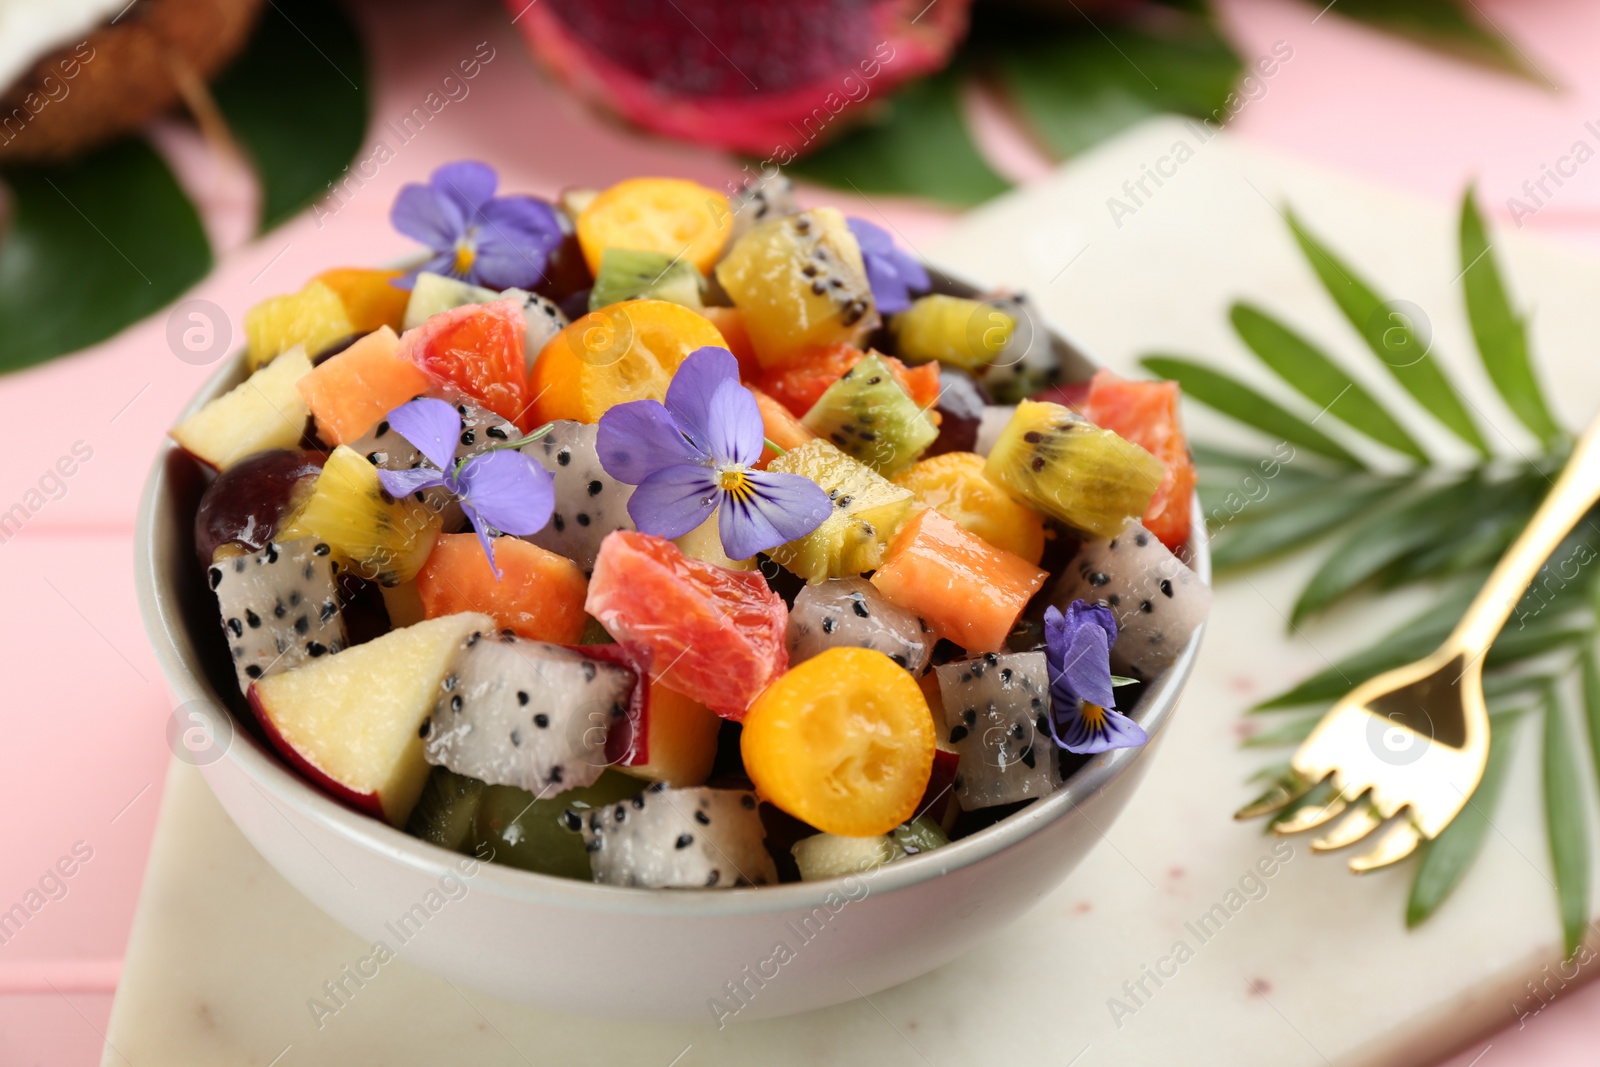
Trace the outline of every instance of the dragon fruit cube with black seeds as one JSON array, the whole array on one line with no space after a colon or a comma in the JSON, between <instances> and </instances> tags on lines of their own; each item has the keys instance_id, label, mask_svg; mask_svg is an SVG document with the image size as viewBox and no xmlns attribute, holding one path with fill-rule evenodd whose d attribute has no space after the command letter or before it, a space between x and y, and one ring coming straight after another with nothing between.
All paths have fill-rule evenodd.
<instances>
[{"instance_id":1,"label":"dragon fruit cube with black seeds","mask_svg":"<svg viewBox=\"0 0 1600 1067\"><path fill-rule=\"evenodd\" d=\"M1210 611L1211 589L1137 520L1130 520L1117 536L1107 540L1086 542L1051 594L1052 602L1061 608L1078 599L1107 606L1115 613L1119 633L1110 653L1113 670L1141 680L1151 680L1171 665Z\"/></svg>"},{"instance_id":2,"label":"dragon fruit cube with black seeds","mask_svg":"<svg viewBox=\"0 0 1600 1067\"><path fill-rule=\"evenodd\" d=\"M743 790L704 788L669 788L657 782L633 799L586 811L570 810L565 815L568 828L583 835L595 882L614 885L682 889L769 885L778 882L775 862L764 844L765 832L754 793Z\"/></svg>"},{"instance_id":3,"label":"dragon fruit cube with black seeds","mask_svg":"<svg viewBox=\"0 0 1600 1067\"><path fill-rule=\"evenodd\" d=\"M588 575L593 569L602 539L615 530L635 529L627 509L634 487L613 478L602 467L595 446L597 425L558 419L544 437L520 449L552 473L556 503L550 521L542 530L524 539L575 561Z\"/></svg>"},{"instance_id":4,"label":"dragon fruit cube with black seeds","mask_svg":"<svg viewBox=\"0 0 1600 1067\"><path fill-rule=\"evenodd\" d=\"M209 583L216 596L223 625L241 689L246 692L253 681L294 668L308 660L338 652L348 644L329 548L309 538L269 544L259 552L218 560L208 569Z\"/></svg>"},{"instance_id":5,"label":"dragon fruit cube with black seeds","mask_svg":"<svg viewBox=\"0 0 1600 1067\"><path fill-rule=\"evenodd\" d=\"M789 616L786 639L791 667L834 646L853 646L879 650L913 673L920 674L926 667L937 639L923 620L914 613L890 602L867 580L855 577L830 579L814 585L807 585L798 593Z\"/></svg>"},{"instance_id":6,"label":"dragon fruit cube with black seeds","mask_svg":"<svg viewBox=\"0 0 1600 1067\"><path fill-rule=\"evenodd\" d=\"M624 666L587 657L579 650L521 638L507 631L498 634L474 633L465 639L453 670L444 677L431 718L423 724L424 756L428 762L494 785L513 786L543 796L593 784L606 768L605 745L610 726L625 716L637 677Z\"/></svg>"},{"instance_id":7,"label":"dragon fruit cube with black seeds","mask_svg":"<svg viewBox=\"0 0 1600 1067\"><path fill-rule=\"evenodd\" d=\"M1048 667L1044 651L992 654L938 666L936 672L945 713L946 741L960 753L953 790L962 808L969 811L1048 795L1062 783L1056 746L1049 729Z\"/></svg>"}]
</instances>

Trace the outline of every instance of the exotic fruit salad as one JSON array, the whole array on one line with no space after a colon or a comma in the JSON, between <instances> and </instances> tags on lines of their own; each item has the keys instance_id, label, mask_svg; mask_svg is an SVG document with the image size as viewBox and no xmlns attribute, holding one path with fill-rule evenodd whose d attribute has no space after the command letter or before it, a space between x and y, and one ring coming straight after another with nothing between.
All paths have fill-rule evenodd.
<instances>
[{"instance_id":1,"label":"exotic fruit salad","mask_svg":"<svg viewBox=\"0 0 1600 1067\"><path fill-rule=\"evenodd\" d=\"M1146 743L1137 708L1139 689L1171 666L1207 613L1210 592L1184 561L1194 477L1172 385L1122 380L1103 370L1087 383L1059 384L1053 348L1021 296L945 294L882 226L823 207L800 208L779 176L727 196L685 180L643 177L546 201L498 193L493 169L464 161L400 192L392 220L430 252L415 270L332 269L247 313L248 377L173 428L176 443L215 473L195 515L195 545L219 614L218 664L224 655L261 732L292 766L329 795L437 845L551 875L648 888L736 887L837 876L938 848L1048 795L1095 753Z\"/></svg>"}]
</instances>

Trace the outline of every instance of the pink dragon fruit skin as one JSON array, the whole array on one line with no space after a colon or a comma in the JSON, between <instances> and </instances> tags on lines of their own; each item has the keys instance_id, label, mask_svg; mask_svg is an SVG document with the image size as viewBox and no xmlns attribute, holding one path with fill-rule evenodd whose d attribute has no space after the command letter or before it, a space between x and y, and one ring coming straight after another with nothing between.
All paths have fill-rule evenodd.
<instances>
[{"instance_id":1,"label":"pink dragon fruit skin","mask_svg":"<svg viewBox=\"0 0 1600 1067\"><path fill-rule=\"evenodd\" d=\"M755 156L769 163L786 164L846 126L846 117L906 80L941 69L966 30L969 0L786 0L679 0L678 4L641 6L624 0L506 0L534 54L560 81L588 100L637 125L665 135Z\"/></svg>"}]
</instances>

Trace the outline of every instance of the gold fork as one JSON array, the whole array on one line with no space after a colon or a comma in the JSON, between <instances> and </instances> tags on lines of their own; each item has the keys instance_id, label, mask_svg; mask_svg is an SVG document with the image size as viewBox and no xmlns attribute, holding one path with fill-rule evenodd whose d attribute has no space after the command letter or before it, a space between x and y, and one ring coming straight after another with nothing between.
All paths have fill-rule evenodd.
<instances>
[{"instance_id":1,"label":"gold fork","mask_svg":"<svg viewBox=\"0 0 1600 1067\"><path fill-rule=\"evenodd\" d=\"M1336 850L1363 840L1403 812L1370 850L1349 860L1351 870L1362 874L1402 860L1425 839L1432 839L1462 810L1481 778L1488 753L1489 721L1482 688L1483 658L1547 558L1600 497L1600 416L1577 441L1565 468L1525 530L1503 556L1453 632L1438 650L1418 662L1386 672L1360 685L1331 708L1293 757L1291 777L1236 813L1238 820L1277 813L1326 780L1334 790L1328 803L1303 806L1273 827L1280 834L1298 833L1321 826L1348 812L1345 820L1311 843L1314 851Z\"/></svg>"}]
</instances>

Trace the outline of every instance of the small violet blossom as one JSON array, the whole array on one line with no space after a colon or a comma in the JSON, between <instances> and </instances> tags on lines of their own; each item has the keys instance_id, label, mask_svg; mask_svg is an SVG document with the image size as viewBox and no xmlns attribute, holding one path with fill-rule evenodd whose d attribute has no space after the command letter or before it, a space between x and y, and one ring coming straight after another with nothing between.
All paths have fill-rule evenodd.
<instances>
[{"instance_id":1,"label":"small violet blossom","mask_svg":"<svg viewBox=\"0 0 1600 1067\"><path fill-rule=\"evenodd\" d=\"M860 246L869 283L877 309L883 314L893 314L910 307L910 294L926 292L932 286L927 272L915 258L897 247L889 233L876 225L856 217L849 217L846 223Z\"/></svg>"},{"instance_id":2,"label":"small violet blossom","mask_svg":"<svg viewBox=\"0 0 1600 1067\"><path fill-rule=\"evenodd\" d=\"M442 400L421 397L392 410L387 417L390 428L416 447L434 466L421 466L405 470L378 470L378 477L385 490L398 499L424 490L441 487L457 497L481 543L497 580L502 576L494 557L493 538L502 533L521 536L536 533L551 520L555 499L552 475L541 465L520 452L506 448L485 451L456 466L455 450L462 423L457 408Z\"/></svg>"},{"instance_id":3,"label":"small violet blossom","mask_svg":"<svg viewBox=\"0 0 1600 1067\"><path fill-rule=\"evenodd\" d=\"M529 196L493 196L498 180L495 170L482 162L460 161L437 168L426 185L409 183L400 190L390 212L393 227L429 247L435 254L426 263L394 282L401 288L412 288L417 274L422 271L450 276L493 289L531 288L542 279L549 254L563 238L556 212L546 203Z\"/></svg>"},{"instance_id":4,"label":"small violet blossom","mask_svg":"<svg viewBox=\"0 0 1600 1067\"><path fill-rule=\"evenodd\" d=\"M832 511L831 500L817 484L802 476L753 469L764 447L764 424L753 394L740 384L737 360L726 348L702 347L682 362L667 390L665 403L647 399L616 405L601 415L595 444L604 469L617 480L637 486L627 508L639 531L671 539L687 534L720 509L719 530L724 551L733 560L743 560L814 531Z\"/></svg>"},{"instance_id":5,"label":"small violet blossom","mask_svg":"<svg viewBox=\"0 0 1600 1067\"><path fill-rule=\"evenodd\" d=\"M1064 614L1054 606L1047 608L1044 619L1052 712L1050 719L1051 735L1059 746L1073 753L1090 754L1116 748L1139 747L1149 739L1145 729L1114 708L1113 686L1119 682L1110 672L1109 650L1117 635L1115 617L1108 607L1079 600L1069 604Z\"/></svg>"}]
</instances>

